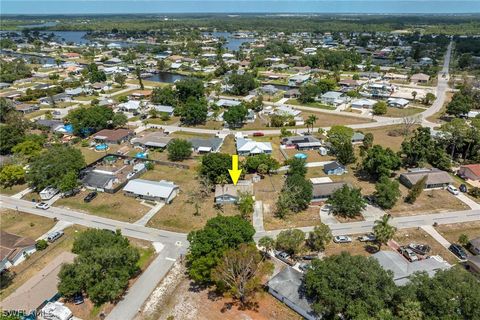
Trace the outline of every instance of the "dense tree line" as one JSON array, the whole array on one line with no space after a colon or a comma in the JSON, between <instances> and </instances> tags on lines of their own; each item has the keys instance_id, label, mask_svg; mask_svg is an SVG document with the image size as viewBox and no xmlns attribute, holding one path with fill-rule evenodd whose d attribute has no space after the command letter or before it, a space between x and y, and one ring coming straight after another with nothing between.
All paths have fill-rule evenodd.
<instances>
[{"instance_id":1,"label":"dense tree line","mask_svg":"<svg viewBox=\"0 0 480 320\"><path fill-rule=\"evenodd\" d=\"M127 121L126 116L122 113L115 113L112 109L101 106L94 106L86 108L84 107L73 110L68 113L67 118L70 123L73 127L73 131L75 135L82 136L84 137L106 128L113 128L125 125Z\"/></svg>"},{"instance_id":2,"label":"dense tree line","mask_svg":"<svg viewBox=\"0 0 480 320\"><path fill-rule=\"evenodd\" d=\"M314 301L312 307L316 313L326 319L336 319L340 317L344 319L407 320L414 319L418 320L437 319L475 319L480 318L480 285L474 276L459 267L455 267L445 271L438 271L432 279L425 273L418 273L411 277L410 283L404 286L396 286L392 279L392 273L383 269L373 257L353 256L343 252L341 255L329 257L323 260L315 260L305 276L304 288L308 297Z\"/></svg>"},{"instance_id":3,"label":"dense tree line","mask_svg":"<svg viewBox=\"0 0 480 320\"><path fill-rule=\"evenodd\" d=\"M31 69L27 65L23 59L16 59L10 62L0 59L0 82L4 82L11 83L17 80L27 78L31 76Z\"/></svg>"}]
</instances>

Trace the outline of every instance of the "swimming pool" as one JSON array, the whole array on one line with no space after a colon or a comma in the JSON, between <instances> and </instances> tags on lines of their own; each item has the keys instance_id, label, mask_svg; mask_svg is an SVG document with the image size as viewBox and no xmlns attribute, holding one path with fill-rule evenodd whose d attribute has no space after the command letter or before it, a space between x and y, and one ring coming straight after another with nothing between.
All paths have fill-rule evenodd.
<instances>
[{"instance_id":1,"label":"swimming pool","mask_svg":"<svg viewBox=\"0 0 480 320\"><path fill-rule=\"evenodd\" d=\"M148 153L146 152L138 152L135 157L138 158L147 159L148 157Z\"/></svg>"},{"instance_id":2,"label":"swimming pool","mask_svg":"<svg viewBox=\"0 0 480 320\"><path fill-rule=\"evenodd\" d=\"M109 149L109 146L106 144L99 144L95 146L95 150L98 151L104 151Z\"/></svg>"},{"instance_id":3,"label":"swimming pool","mask_svg":"<svg viewBox=\"0 0 480 320\"><path fill-rule=\"evenodd\" d=\"M307 157L307 155L303 153L296 153L294 157L298 159L306 159Z\"/></svg>"}]
</instances>

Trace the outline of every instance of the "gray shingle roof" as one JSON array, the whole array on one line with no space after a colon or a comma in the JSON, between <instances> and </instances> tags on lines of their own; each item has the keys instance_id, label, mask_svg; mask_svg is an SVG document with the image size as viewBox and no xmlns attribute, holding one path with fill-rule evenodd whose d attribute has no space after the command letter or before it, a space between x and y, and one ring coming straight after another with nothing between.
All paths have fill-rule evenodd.
<instances>
[{"instance_id":1,"label":"gray shingle roof","mask_svg":"<svg viewBox=\"0 0 480 320\"><path fill-rule=\"evenodd\" d=\"M310 303L307 299L303 290L302 282L303 278L303 274L290 267L288 267L283 270L270 279L267 286L274 290L282 296L289 300L308 313L313 314L313 311Z\"/></svg>"},{"instance_id":2,"label":"gray shingle roof","mask_svg":"<svg viewBox=\"0 0 480 320\"><path fill-rule=\"evenodd\" d=\"M393 274L393 279L396 285L405 285L411 280L407 279L416 272L427 272L428 276L432 276L439 270L443 270L448 269L452 266L447 263L439 261L433 257L413 262L409 262L398 253L391 251L379 251L373 255L373 256L385 270L390 270Z\"/></svg>"}]
</instances>

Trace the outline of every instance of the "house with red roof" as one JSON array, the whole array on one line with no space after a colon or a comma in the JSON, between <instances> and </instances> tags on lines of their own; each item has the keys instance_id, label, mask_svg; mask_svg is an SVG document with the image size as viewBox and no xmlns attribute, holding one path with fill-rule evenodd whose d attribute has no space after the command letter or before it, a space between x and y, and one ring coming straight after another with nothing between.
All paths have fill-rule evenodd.
<instances>
[{"instance_id":1,"label":"house with red roof","mask_svg":"<svg viewBox=\"0 0 480 320\"><path fill-rule=\"evenodd\" d=\"M475 181L479 181L480 179L480 164L471 164L467 165L462 165L458 171L458 175L464 179L466 179Z\"/></svg>"}]
</instances>

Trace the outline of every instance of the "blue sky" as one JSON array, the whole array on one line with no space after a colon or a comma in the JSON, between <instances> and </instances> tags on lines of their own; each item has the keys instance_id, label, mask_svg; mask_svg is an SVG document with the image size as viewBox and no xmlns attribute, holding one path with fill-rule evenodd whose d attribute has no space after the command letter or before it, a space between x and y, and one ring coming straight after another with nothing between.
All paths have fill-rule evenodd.
<instances>
[{"instance_id":1,"label":"blue sky","mask_svg":"<svg viewBox=\"0 0 480 320\"><path fill-rule=\"evenodd\" d=\"M191 13L223 12L228 13L250 13L254 12L271 13L280 13L284 12L301 13L313 12L318 13L480 13L480 0L332 0L217 0L132 0L128 1L108 0L0 0L0 13L5 14L80 14L131 13L180 13L184 12Z\"/></svg>"}]
</instances>

